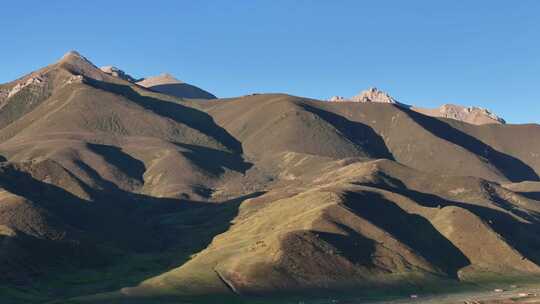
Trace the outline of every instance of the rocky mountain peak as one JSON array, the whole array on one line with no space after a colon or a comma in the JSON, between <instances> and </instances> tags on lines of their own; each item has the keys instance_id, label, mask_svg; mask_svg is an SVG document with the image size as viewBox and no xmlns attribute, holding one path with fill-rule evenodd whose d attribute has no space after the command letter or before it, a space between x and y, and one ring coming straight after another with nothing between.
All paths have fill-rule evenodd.
<instances>
[{"instance_id":1,"label":"rocky mountain peak","mask_svg":"<svg viewBox=\"0 0 540 304\"><path fill-rule=\"evenodd\" d=\"M459 105L449 104L445 104L438 108L442 117L450 118L463 121L470 122L469 120L480 120L488 122L492 121L494 123L505 123L505 120L493 113L489 110L479 107L471 106L472 107L467 107Z\"/></svg>"},{"instance_id":2,"label":"rocky mountain peak","mask_svg":"<svg viewBox=\"0 0 540 304\"><path fill-rule=\"evenodd\" d=\"M350 98L335 96L329 99L330 102L350 102L373 103L379 103L394 104L400 106L405 107L428 116L448 118L478 125L489 124L504 124L505 120L486 109L480 107L470 106L470 107L452 104L445 104L437 108L431 109L423 108L412 106L399 102L387 93L375 87L370 87L359 94Z\"/></svg>"},{"instance_id":3,"label":"rocky mountain peak","mask_svg":"<svg viewBox=\"0 0 540 304\"><path fill-rule=\"evenodd\" d=\"M98 68L89 60L76 51L73 50L68 52L58 61L57 65L62 67L68 70L72 73L76 75L82 75L98 80L103 80L103 74L99 68Z\"/></svg>"},{"instance_id":4,"label":"rocky mountain peak","mask_svg":"<svg viewBox=\"0 0 540 304\"><path fill-rule=\"evenodd\" d=\"M64 60L68 58L84 58L80 53L75 50L71 50L64 54L61 60Z\"/></svg>"},{"instance_id":5,"label":"rocky mountain peak","mask_svg":"<svg viewBox=\"0 0 540 304\"><path fill-rule=\"evenodd\" d=\"M96 67L93 63L76 51L72 50L63 55L59 62L59 63L63 63L80 64L90 65L95 68Z\"/></svg>"},{"instance_id":6,"label":"rocky mountain peak","mask_svg":"<svg viewBox=\"0 0 540 304\"><path fill-rule=\"evenodd\" d=\"M104 66L99 69L105 73L118 78L131 82L135 82L138 80L133 77L122 70L114 66Z\"/></svg>"},{"instance_id":7,"label":"rocky mountain peak","mask_svg":"<svg viewBox=\"0 0 540 304\"><path fill-rule=\"evenodd\" d=\"M386 103L397 104L398 102L391 96L387 93L375 87L372 87L368 89L363 91L359 94L351 98L351 101L358 102L365 102Z\"/></svg>"},{"instance_id":8,"label":"rocky mountain peak","mask_svg":"<svg viewBox=\"0 0 540 304\"><path fill-rule=\"evenodd\" d=\"M334 96L329 99L329 101L334 102L356 102L369 103L367 102L374 103L387 103L392 104L403 105L387 93L375 87L371 87L361 92L357 95L350 98L346 98L341 96Z\"/></svg>"}]
</instances>

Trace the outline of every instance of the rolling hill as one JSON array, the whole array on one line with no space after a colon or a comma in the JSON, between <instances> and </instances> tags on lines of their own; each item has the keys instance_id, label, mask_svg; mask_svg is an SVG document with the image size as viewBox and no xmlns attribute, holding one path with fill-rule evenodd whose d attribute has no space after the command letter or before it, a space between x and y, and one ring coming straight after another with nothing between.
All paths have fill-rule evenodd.
<instances>
[{"instance_id":1,"label":"rolling hill","mask_svg":"<svg viewBox=\"0 0 540 304\"><path fill-rule=\"evenodd\" d=\"M282 94L260 94L217 100L214 95L180 94L163 87L184 84L177 81L140 81L112 69L100 69L77 52L69 52L57 62L0 87L0 271L0 298L7 303L147 303L183 299L240 299L253 297L346 295L401 294L426 286L436 289L501 280L514 280L540 276L540 125L479 124L424 113L400 104L383 102L329 102Z\"/></svg>"}]
</instances>

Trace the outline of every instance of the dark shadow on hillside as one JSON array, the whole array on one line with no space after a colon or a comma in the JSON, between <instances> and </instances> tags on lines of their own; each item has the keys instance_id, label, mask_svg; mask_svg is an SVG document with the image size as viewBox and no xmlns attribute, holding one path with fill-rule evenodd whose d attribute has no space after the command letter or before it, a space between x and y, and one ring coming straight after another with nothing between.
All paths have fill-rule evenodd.
<instances>
[{"instance_id":1,"label":"dark shadow on hillside","mask_svg":"<svg viewBox=\"0 0 540 304\"><path fill-rule=\"evenodd\" d=\"M340 115L311 106L304 103L299 106L316 115L334 127L345 136L345 137L358 146L372 158L382 158L394 160L392 153L388 149L383 139L370 127L361 123L351 121Z\"/></svg>"},{"instance_id":2,"label":"dark shadow on hillside","mask_svg":"<svg viewBox=\"0 0 540 304\"><path fill-rule=\"evenodd\" d=\"M393 202L388 200L378 193L370 192L347 192L344 204L347 208L394 236L394 237L408 246L417 254L424 257L427 261L453 278L457 278L457 271L471 263L466 256L437 230L432 225L428 220L419 215L407 213Z\"/></svg>"},{"instance_id":3,"label":"dark shadow on hillside","mask_svg":"<svg viewBox=\"0 0 540 304\"><path fill-rule=\"evenodd\" d=\"M344 231L348 235L340 235L342 234L315 231L319 238L331 245L337 250L339 254L343 256L352 263L358 265L362 265L368 267L373 266L373 254L375 254L375 241L360 234L345 225L335 222L334 224Z\"/></svg>"},{"instance_id":4,"label":"dark shadow on hillside","mask_svg":"<svg viewBox=\"0 0 540 304\"><path fill-rule=\"evenodd\" d=\"M97 268L105 266L109 262L107 257L100 254L96 247L91 244L84 242L75 242L72 240L55 240L40 238L17 230L15 235L0 235L0 270L2 274L0 277L0 284L14 284L22 286L32 284L35 277L44 275L47 273L65 269L82 268Z\"/></svg>"},{"instance_id":5,"label":"dark shadow on hillside","mask_svg":"<svg viewBox=\"0 0 540 304\"><path fill-rule=\"evenodd\" d=\"M402 195L412 200L425 207L436 208L443 208L447 206L454 206L462 208L471 212L480 218L486 223L497 233L502 236L505 241L524 256L538 265L540 265L540 214L531 213L527 213L515 208L507 210L529 221L530 223L523 222L506 213L493 209L468 203L449 200L436 195L417 191L409 189L397 179L394 179L394 183L401 186L390 186L382 184L361 184L381 189ZM507 201L505 206L512 206Z\"/></svg>"},{"instance_id":6,"label":"dark shadow on hillside","mask_svg":"<svg viewBox=\"0 0 540 304\"><path fill-rule=\"evenodd\" d=\"M102 182L109 187L100 190L86 189L93 201L86 201L55 185L43 182L34 178L30 174L18 170L10 166L5 166L0 173L0 186L10 192L29 200L38 207L46 211L57 224L68 227L73 234L83 237L89 242L93 242L108 246L112 245L123 250L132 251L147 251L157 247L158 243L141 220L130 216L130 210L137 208L137 202L132 193L120 190L112 183Z\"/></svg>"},{"instance_id":7,"label":"dark shadow on hillside","mask_svg":"<svg viewBox=\"0 0 540 304\"><path fill-rule=\"evenodd\" d=\"M409 110L402 108L402 111L417 123L431 133L436 136L459 146L476 155L487 160L491 164L497 168L502 174L512 182L531 181L539 181L540 179L536 172L532 168L522 161L516 158L498 151L474 137L467 134L436 118L431 117Z\"/></svg>"},{"instance_id":8,"label":"dark shadow on hillside","mask_svg":"<svg viewBox=\"0 0 540 304\"><path fill-rule=\"evenodd\" d=\"M540 201L540 192L516 192L519 194L527 198L534 200Z\"/></svg>"},{"instance_id":9,"label":"dark shadow on hillside","mask_svg":"<svg viewBox=\"0 0 540 304\"><path fill-rule=\"evenodd\" d=\"M244 174L247 170L253 166L253 164L245 161L240 154L237 154L201 146L178 143L175 144L190 151L181 153L201 168L215 175L219 175L225 172L224 168Z\"/></svg>"},{"instance_id":10,"label":"dark shadow on hillside","mask_svg":"<svg viewBox=\"0 0 540 304\"><path fill-rule=\"evenodd\" d=\"M10 192L27 199L42 208L65 219L68 224L78 229L84 229L88 223L85 213L88 209L88 202L59 187L34 179L30 174L17 170L10 166L2 166L0 173L0 186Z\"/></svg>"},{"instance_id":11,"label":"dark shadow on hillside","mask_svg":"<svg viewBox=\"0 0 540 304\"><path fill-rule=\"evenodd\" d=\"M262 195L265 192L256 192L226 201L217 203L207 203L184 200L144 197L145 204L140 206L135 212L137 217L146 217L148 222L154 229L156 237L160 240L161 246L161 250L179 250L191 254L198 252L207 247L215 236L228 230L232 220L238 215L238 208L243 201L252 198Z\"/></svg>"},{"instance_id":12,"label":"dark shadow on hillside","mask_svg":"<svg viewBox=\"0 0 540 304\"><path fill-rule=\"evenodd\" d=\"M147 88L156 92L170 95L182 98L201 99L216 99L216 96L195 86L185 83L178 83L174 84L170 84L158 85Z\"/></svg>"},{"instance_id":13,"label":"dark shadow on hillside","mask_svg":"<svg viewBox=\"0 0 540 304\"><path fill-rule=\"evenodd\" d=\"M140 183L144 183L144 179L143 176L146 170L144 163L141 161L124 152L119 148L114 146L106 145L99 144L87 143L88 148L95 153L103 157L106 162L112 165L127 176L140 182Z\"/></svg>"},{"instance_id":14,"label":"dark shadow on hillside","mask_svg":"<svg viewBox=\"0 0 540 304\"><path fill-rule=\"evenodd\" d=\"M181 104L158 99L153 97L143 96L139 94L129 86L98 81L93 79L87 78L85 80L88 84L100 89L123 96L146 109L151 111L157 114L171 119L179 123L183 124L204 134L214 139L225 147L236 153L242 153L242 148L241 143L224 129L215 123L211 116L204 112Z\"/></svg>"},{"instance_id":15,"label":"dark shadow on hillside","mask_svg":"<svg viewBox=\"0 0 540 304\"><path fill-rule=\"evenodd\" d=\"M105 182L106 188L98 190L89 189L93 201L86 201L57 186L34 179L30 174L18 170L10 166L3 166L0 171L0 186L8 191L32 201L37 206L45 210L53 217L76 229L78 235L83 236L83 241L74 249L82 260L68 261L70 273L93 270L98 274L104 274L103 282L88 289L91 294L116 290L122 287L135 284L147 278L152 277L179 266L187 261L191 255L207 247L215 236L228 230L232 220L238 215L238 208L243 201L264 194L259 192L217 203L212 203L175 199L154 197L125 191ZM152 267L140 265L136 269L132 266L134 254L141 254L152 257ZM60 267L43 274L52 277L62 274L66 269ZM57 248L48 243L51 247L45 246L38 252L31 252L42 256L49 255L48 250ZM120 270L127 272L126 276L111 276L110 272ZM57 297L74 296L67 290L58 291ZM100 176L90 168L86 169L99 180ZM76 275L72 275L75 280L81 279ZM63 243L59 248L66 248Z\"/></svg>"},{"instance_id":16,"label":"dark shadow on hillside","mask_svg":"<svg viewBox=\"0 0 540 304\"><path fill-rule=\"evenodd\" d=\"M96 170L92 168L84 162L78 159L73 162L83 171L95 182L97 187L104 191L108 192L110 191L114 192L119 190L118 186L115 184L102 178L100 174ZM92 196L100 192L97 192L90 187L87 186L85 189L87 193L88 193ZM84 182L83 185L87 185Z\"/></svg>"}]
</instances>

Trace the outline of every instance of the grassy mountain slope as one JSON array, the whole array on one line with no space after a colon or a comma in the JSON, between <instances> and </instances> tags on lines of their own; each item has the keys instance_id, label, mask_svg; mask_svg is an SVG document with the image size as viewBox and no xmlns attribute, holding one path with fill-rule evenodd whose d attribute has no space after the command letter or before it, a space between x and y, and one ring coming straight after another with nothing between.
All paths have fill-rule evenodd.
<instances>
[{"instance_id":1,"label":"grassy mountain slope","mask_svg":"<svg viewBox=\"0 0 540 304\"><path fill-rule=\"evenodd\" d=\"M395 105L366 103L330 103L282 94L261 94L221 100L185 100L153 91L105 73L73 51L56 63L0 87L0 268L3 272L0 289L10 301L27 303L71 299L76 302L143 301L163 297L274 295L279 292L300 295L342 291L404 290L427 284L438 286L540 275L540 206L538 125L496 125L476 126L448 119L432 118Z\"/></svg>"}]
</instances>

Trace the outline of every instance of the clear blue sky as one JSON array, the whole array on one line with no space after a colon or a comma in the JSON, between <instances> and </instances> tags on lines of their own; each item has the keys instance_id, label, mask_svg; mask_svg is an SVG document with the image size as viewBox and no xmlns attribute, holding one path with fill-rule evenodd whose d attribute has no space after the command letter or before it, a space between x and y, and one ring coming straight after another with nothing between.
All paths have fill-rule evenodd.
<instances>
[{"instance_id":1,"label":"clear blue sky","mask_svg":"<svg viewBox=\"0 0 540 304\"><path fill-rule=\"evenodd\" d=\"M6 82L56 60L70 49L76 49L97 65L115 65L137 77L169 71L181 79L206 89L221 97L236 96L254 92L284 92L296 95L325 99L333 95L351 96L372 85L387 91L402 102L433 108L445 102L481 106L491 109L513 123L540 122L540 1L455 0L337 1L250 0L220 1L67 1L10 1L3 3L0 21L0 82Z\"/></svg>"}]
</instances>

